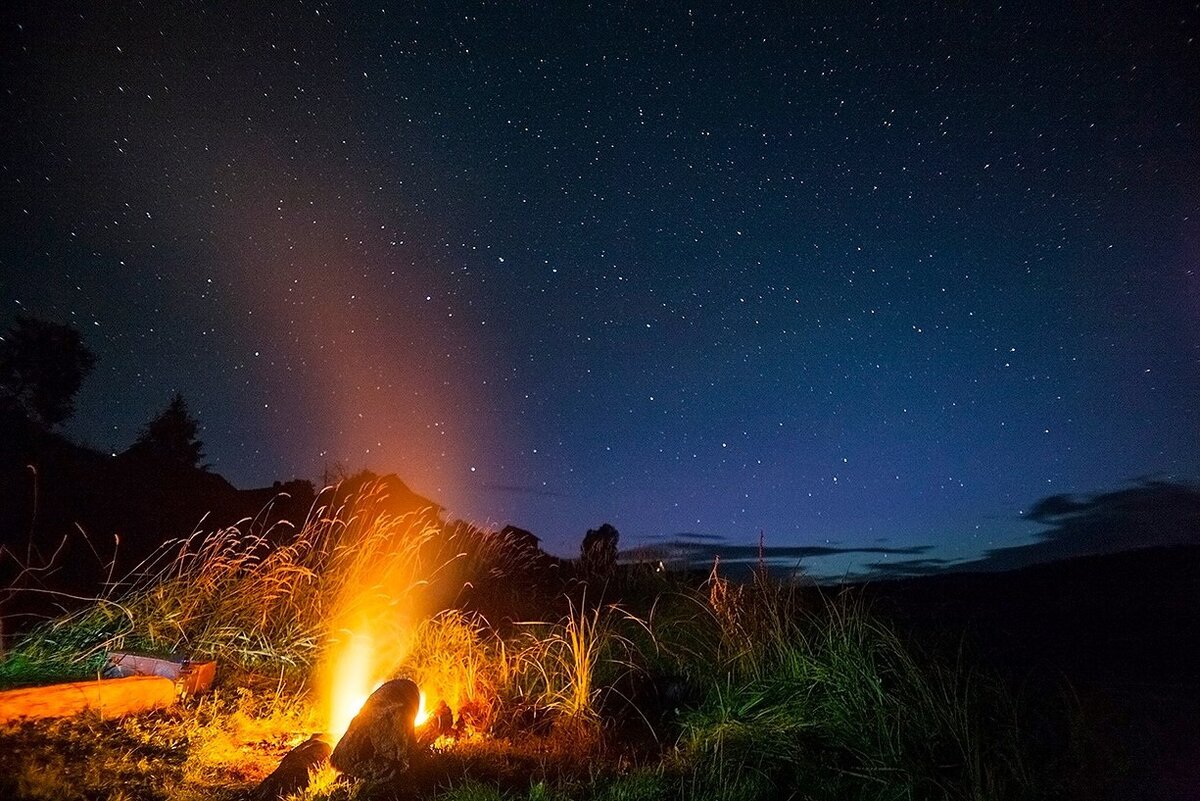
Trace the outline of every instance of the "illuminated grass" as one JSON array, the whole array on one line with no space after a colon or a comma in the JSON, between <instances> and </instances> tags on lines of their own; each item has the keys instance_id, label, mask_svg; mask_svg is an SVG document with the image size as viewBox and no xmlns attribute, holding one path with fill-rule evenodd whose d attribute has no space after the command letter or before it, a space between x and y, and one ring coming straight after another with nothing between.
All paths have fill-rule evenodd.
<instances>
[{"instance_id":1,"label":"illuminated grass","mask_svg":"<svg viewBox=\"0 0 1200 801\"><path fill-rule=\"evenodd\" d=\"M578 722L594 723L599 717L599 703L603 693L622 673L638 669L639 654L631 639L620 630L631 625L646 630L646 623L614 606L599 606L589 609L583 604L571 603L566 617L557 623L527 623L514 658L514 680L522 696L531 700L538 706Z\"/></svg>"}]
</instances>

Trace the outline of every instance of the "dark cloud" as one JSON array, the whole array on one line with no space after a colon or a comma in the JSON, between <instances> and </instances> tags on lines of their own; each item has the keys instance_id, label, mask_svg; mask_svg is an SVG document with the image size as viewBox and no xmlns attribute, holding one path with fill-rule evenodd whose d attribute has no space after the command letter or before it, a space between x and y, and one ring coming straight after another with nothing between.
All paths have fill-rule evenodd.
<instances>
[{"instance_id":1,"label":"dark cloud","mask_svg":"<svg viewBox=\"0 0 1200 801\"><path fill-rule=\"evenodd\" d=\"M651 539L655 541L661 541L665 544L674 541L693 541L716 542L724 542L727 538L721 535L708 533L692 532L683 532L669 535L663 535Z\"/></svg>"},{"instance_id":2,"label":"dark cloud","mask_svg":"<svg viewBox=\"0 0 1200 801\"><path fill-rule=\"evenodd\" d=\"M1129 488L1083 497L1057 495L1041 499L1031 508L1029 518L1048 525L1030 544L988 551L984 558L961 565L963 569L989 571L1009 569L1076 556L1113 553L1149 547L1200 543L1200 486L1151 479Z\"/></svg>"},{"instance_id":3,"label":"dark cloud","mask_svg":"<svg viewBox=\"0 0 1200 801\"><path fill-rule=\"evenodd\" d=\"M944 572L952 568L959 563L953 560L934 558L922 558L920 559L904 560L892 562L871 562L866 565L865 578L900 578L924 576Z\"/></svg>"},{"instance_id":4,"label":"dark cloud","mask_svg":"<svg viewBox=\"0 0 1200 801\"><path fill-rule=\"evenodd\" d=\"M760 559L770 567L790 571L803 567L802 562L807 559L853 554L920 555L930 551L932 546L924 545L899 548L877 547L793 546L766 546L761 548L757 545L732 543L717 535L671 535L663 540L630 549L623 553L623 559L630 562L660 560L681 568L696 568L711 565L715 559L726 565L744 565L757 564Z\"/></svg>"}]
</instances>

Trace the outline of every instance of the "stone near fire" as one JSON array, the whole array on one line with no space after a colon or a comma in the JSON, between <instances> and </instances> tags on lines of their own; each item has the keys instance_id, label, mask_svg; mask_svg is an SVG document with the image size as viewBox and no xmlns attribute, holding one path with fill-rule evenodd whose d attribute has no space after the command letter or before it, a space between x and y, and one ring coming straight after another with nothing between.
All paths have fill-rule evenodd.
<instances>
[{"instance_id":1,"label":"stone near fire","mask_svg":"<svg viewBox=\"0 0 1200 801\"><path fill-rule=\"evenodd\" d=\"M339 771L350 776L374 782L388 781L407 771L415 742L415 720L420 704L420 694L417 685L407 678L387 682L378 688L367 700L333 751L330 762Z\"/></svg>"},{"instance_id":2,"label":"stone near fire","mask_svg":"<svg viewBox=\"0 0 1200 801\"><path fill-rule=\"evenodd\" d=\"M276 801L305 789L310 781L310 772L324 765L330 758L331 748L321 734L315 734L308 740L293 749L284 756L277 768L260 783L252 797L256 801Z\"/></svg>"}]
</instances>

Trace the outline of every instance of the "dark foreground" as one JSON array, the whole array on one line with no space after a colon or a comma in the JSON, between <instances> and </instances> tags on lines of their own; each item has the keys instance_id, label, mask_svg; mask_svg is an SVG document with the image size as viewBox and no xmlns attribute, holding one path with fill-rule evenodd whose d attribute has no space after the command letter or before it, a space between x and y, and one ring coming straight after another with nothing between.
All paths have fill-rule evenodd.
<instances>
[{"instance_id":1,"label":"dark foreground","mask_svg":"<svg viewBox=\"0 0 1200 801\"><path fill-rule=\"evenodd\" d=\"M867 588L879 606L918 638L953 647L958 637L971 657L1002 674L1027 707L1035 708L1056 693L1068 701L1066 728L1056 736L1074 738L1079 759L1072 782L1081 797L1121 799L1200 799L1200 547L1180 546L1074 559L997 574L962 573L880 583Z\"/></svg>"}]
</instances>

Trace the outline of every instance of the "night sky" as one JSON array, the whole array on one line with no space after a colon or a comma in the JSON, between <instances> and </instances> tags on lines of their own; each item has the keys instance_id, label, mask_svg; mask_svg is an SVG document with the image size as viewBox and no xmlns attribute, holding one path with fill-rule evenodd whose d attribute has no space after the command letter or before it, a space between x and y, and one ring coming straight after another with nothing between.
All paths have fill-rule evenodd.
<instances>
[{"instance_id":1,"label":"night sky","mask_svg":"<svg viewBox=\"0 0 1200 801\"><path fill-rule=\"evenodd\" d=\"M624 545L685 532L782 546L933 547L924 555L954 559L1025 541L1036 528L1020 517L1043 495L1111 490L1147 475L1190 481L1200 470L1200 6L1180 5L823 3L698 5L252 3L45 3L5 3L0 48L0 324L23 312L78 326L98 360L66 432L103 450L121 451L178 390L197 414L211 467L243 488L342 466L399 473L413 488L477 523L518 523L565 555L602 520L618 526Z\"/></svg>"}]
</instances>

